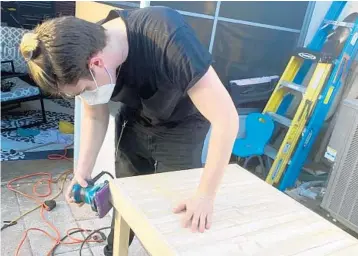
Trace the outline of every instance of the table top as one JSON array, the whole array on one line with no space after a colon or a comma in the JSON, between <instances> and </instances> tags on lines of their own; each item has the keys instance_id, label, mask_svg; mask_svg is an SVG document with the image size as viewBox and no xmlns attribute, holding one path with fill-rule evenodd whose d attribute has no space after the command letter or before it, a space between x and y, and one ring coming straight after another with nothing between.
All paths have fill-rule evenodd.
<instances>
[{"instance_id":1,"label":"table top","mask_svg":"<svg viewBox=\"0 0 358 256\"><path fill-rule=\"evenodd\" d=\"M237 165L229 165L225 174L215 202L212 228L202 233L193 233L188 229L181 228L180 223L181 215L172 214L172 208L181 200L192 195L198 185L202 169L196 169L117 179L111 182L112 199L115 207L137 235L139 239L152 255L260 255L264 256L271 255L358 255L358 240L320 216Z\"/></svg>"}]
</instances>

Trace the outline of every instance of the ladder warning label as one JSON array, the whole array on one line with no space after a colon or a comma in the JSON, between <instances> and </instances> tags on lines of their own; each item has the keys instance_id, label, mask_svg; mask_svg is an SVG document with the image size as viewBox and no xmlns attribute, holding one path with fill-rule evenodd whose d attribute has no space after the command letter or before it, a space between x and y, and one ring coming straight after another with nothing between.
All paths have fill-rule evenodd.
<instances>
[{"instance_id":1,"label":"ladder warning label","mask_svg":"<svg viewBox=\"0 0 358 256\"><path fill-rule=\"evenodd\" d=\"M286 144L283 149L283 153L287 153L290 147L290 144L286 143Z\"/></svg>"},{"instance_id":2,"label":"ladder warning label","mask_svg":"<svg viewBox=\"0 0 358 256\"><path fill-rule=\"evenodd\" d=\"M274 181L277 175L282 163L282 160L280 160L280 161L276 167L276 168L272 175L272 181Z\"/></svg>"},{"instance_id":3,"label":"ladder warning label","mask_svg":"<svg viewBox=\"0 0 358 256\"><path fill-rule=\"evenodd\" d=\"M327 145L327 149L324 156L325 158L333 162L335 161L337 155L337 151L334 149L328 146Z\"/></svg>"},{"instance_id":4,"label":"ladder warning label","mask_svg":"<svg viewBox=\"0 0 358 256\"><path fill-rule=\"evenodd\" d=\"M357 33L356 32L352 38L351 43L353 46L354 46L358 38L358 32Z\"/></svg>"}]
</instances>

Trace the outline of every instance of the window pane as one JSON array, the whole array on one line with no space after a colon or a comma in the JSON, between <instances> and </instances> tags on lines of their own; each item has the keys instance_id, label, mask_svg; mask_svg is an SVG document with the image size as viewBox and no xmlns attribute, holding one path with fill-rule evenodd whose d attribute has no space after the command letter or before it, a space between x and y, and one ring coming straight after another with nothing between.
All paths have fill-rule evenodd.
<instances>
[{"instance_id":1,"label":"window pane","mask_svg":"<svg viewBox=\"0 0 358 256\"><path fill-rule=\"evenodd\" d=\"M297 29L301 29L308 4L308 1L289 1L276 2L270 1L244 1L236 2L222 1L220 8L219 16L229 18L248 21L290 28Z\"/></svg>"},{"instance_id":2,"label":"window pane","mask_svg":"<svg viewBox=\"0 0 358 256\"><path fill-rule=\"evenodd\" d=\"M227 85L229 80L240 79L264 76L281 75L296 45L299 35L298 33L294 33L270 29L256 27L239 24L229 23L218 21L213 51L214 66L224 84Z\"/></svg>"},{"instance_id":3,"label":"window pane","mask_svg":"<svg viewBox=\"0 0 358 256\"><path fill-rule=\"evenodd\" d=\"M216 1L151 1L150 4L152 6L165 6L178 10L190 12L194 12L204 14L213 15L215 14L216 6Z\"/></svg>"},{"instance_id":4,"label":"window pane","mask_svg":"<svg viewBox=\"0 0 358 256\"><path fill-rule=\"evenodd\" d=\"M140 7L140 2L138 1L105 1L103 2L98 2L100 3L116 7L123 9L136 9Z\"/></svg>"},{"instance_id":5,"label":"window pane","mask_svg":"<svg viewBox=\"0 0 358 256\"><path fill-rule=\"evenodd\" d=\"M183 15L184 18L189 25L193 28L202 44L204 44L208 49L209 47L210 41L213 23L213 20L212 20L201 18L194 17Z\"/></svg>"}]
</instances>

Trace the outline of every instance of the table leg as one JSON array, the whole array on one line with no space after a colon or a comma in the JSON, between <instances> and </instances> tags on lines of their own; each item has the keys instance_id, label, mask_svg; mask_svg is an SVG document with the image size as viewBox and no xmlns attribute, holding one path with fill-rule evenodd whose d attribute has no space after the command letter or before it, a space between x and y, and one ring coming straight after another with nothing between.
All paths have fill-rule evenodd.
<instances>
[{"instance_id":1,"label":"table leg","mask_svg":"<svg viewBox=\"0 0 358 256\"><path fill-rule=\"evenodd\" d=\"M118 211L114 209L115 218L114 227L113 255L116 256L126 256L128 255L128 251L129 237L130 229L126 221L123 219Z\"/></svg>"}]
</instances>

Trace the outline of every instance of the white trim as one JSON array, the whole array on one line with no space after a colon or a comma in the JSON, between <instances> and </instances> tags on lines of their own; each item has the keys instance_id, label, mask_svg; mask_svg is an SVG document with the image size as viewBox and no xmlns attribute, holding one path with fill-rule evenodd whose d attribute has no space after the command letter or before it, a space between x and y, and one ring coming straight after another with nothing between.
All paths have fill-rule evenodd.
<instances>
[{"instance_id":1,"label":"white trim","mask_svg":"<svg viewBox=\"0 0 358 256\"><path fill-rule=\"evenodd\" d=\"M353 29L352 28L354 27L355 23L343 22L332 20L324 20L325 25L326 24L333 25L339 27L344 27Z\"/></svg>"},{"instance_id":2,"label":"white trim","mask_svg":"<svg viewBox=\"0 0 358 256\"><path fill-rule=\"evenodd\" d=\"M120 7L122 4L122 6L126 6L134 8L138 8L140 5L136 3L132 3L123 1L117 2L119 1L104 1L106 2L100 1L95 1L102 4L106 4L108 5Z\"/></svg>"},{"instance_id":3,"label":"white trim","mask_svg":"<svg viewBox=\"0 0 358 256\"><path fill-rule=\"evenodd\" d=\"M74 157L73 155L74 162L73 166L74 170L77 168L78 158L79 158L80 142L81 127L82 119L83 108L82 107L82 99L81 101L80 97L76 96L75 98L75 102L74 121Z\"/></svg>"},{"instance_id":4,"label":"white trim","mask_svg":"<svg viewBox=\"0 0 358 256\"><path fill-rule=\"evenodd\" d=\"M221 21L233 23L247 25L252 26L265 28L284 31L288 32L299 33L300 33L300 30L296 29L287 28L278 26L271 25L258 23L241 20L229 19L231 18L218 17L218 20Z\"/></svg>"},{"instance_id":5,"label":"white trim","mask_svg":"<svg viewBox=\"0 0 358 256\"><path fill-rule=\"evenodd\" d=\"M307 35L308 30L312 17L315 6L315 2L314 1L310 1L308 4L305 15L304 20L302 25L300 35L297 44L298 47L303 47L304 45L305 39Z\"/></svg>"},{"instance_id":6,"label":"white trim","mask_svg":"<svg viewBox=\"0 0 358 256\"><path fill-rule=\"evenodd\" d=\"M215 16L204 14L179 10L177 10L180 14L188 16L202 18L212 20L214 21L213 28L214 33L216 31L217 21L222 21L227 22L252 26L265 28L284 31L296 33L300 33L302 31L301 30L283 27L253 22L222 17L219 16L218 6L220 10L220 7L221 1L219 1L218 0L216 9ZM142 8L151 6L150 5L150 1L142 0L141 0L139 5L134 3L122 2L118 3L118 4L131 7L138 7ZM115 1L109 1L108 4L112 3L110 2L115 3Z\"/></svg>"},{"instance_id":7,"label":"white trim","mask_svg":"<svg viewBox=\"0 0 358 256\"><path fill-rule=\"evenodd\" d=\"M139 6L141 8L149 7L150 5L150 1L142 0L141 0Z\"/></svg>"},{"instance_id":8,"label":"white trim","mask_svg":"<svg viewBox=\"0 0 358 256\"><path fill-rule=\"evenodd\" d=\"M202 18L207 19L214 20L214 16L203 14L196 13L192 12L183 11L179 10L175 10L178 12L183 15L194 17Z\"/></svg>"},{"instance_id":9,"label":"white trim","mask_svg":"<svg viewBox=\"0 0 358 256\"><path fill-rule=\"evenodd\" d=\"M216 9L215 14L212 30L210 42L209 48L209 52L212 53L214 43L215 39L216 30L218 18L221 4L221 1L217 1Z\"/></svg>"}]
</instances>

